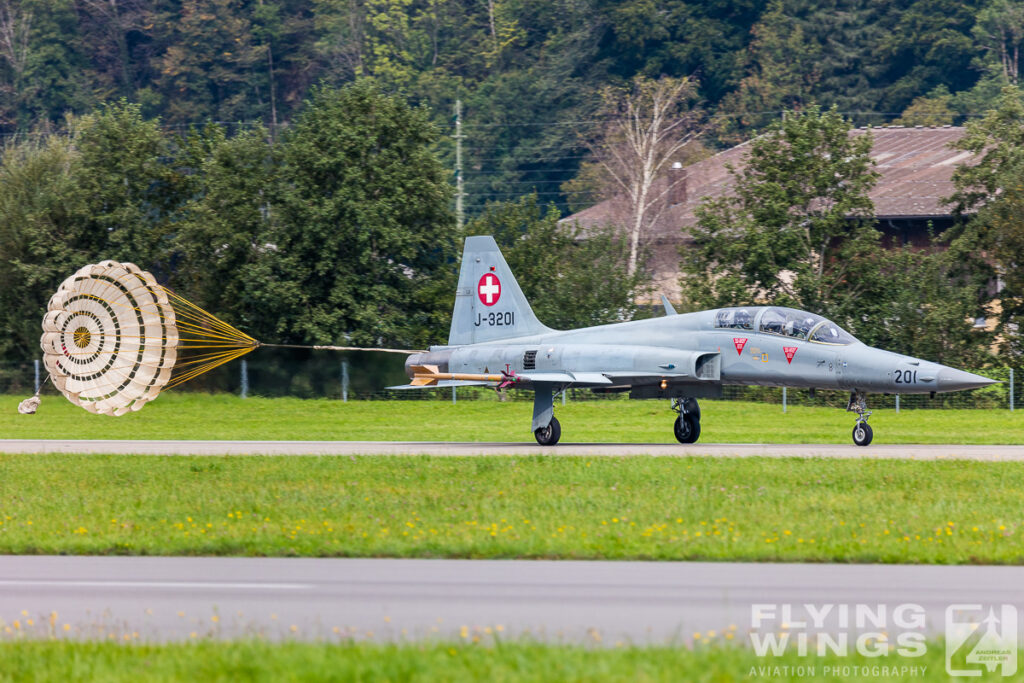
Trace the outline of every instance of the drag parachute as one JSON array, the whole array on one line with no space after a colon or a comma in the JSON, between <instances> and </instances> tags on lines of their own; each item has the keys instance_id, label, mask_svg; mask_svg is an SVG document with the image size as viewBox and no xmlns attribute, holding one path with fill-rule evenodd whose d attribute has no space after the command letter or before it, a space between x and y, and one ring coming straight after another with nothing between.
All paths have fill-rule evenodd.
<instances>
[{"instance_id":1,"label":"drag parachute","mask_svg":"<svg viewBox=\"0 0 1024 683\"><path fill-rule=\"evenodd\" d=\"M63 282L50 300L43 322L43 361L52 382L70 401L93 413L117 415L139 410L163 391L255 349L260 343L158 284L151 274L130 263L106 261L84 267Z\"/></svg>"},{"instance_id":2,"label":"drag parachute","mask_svg":"<svg viewBox=\"0 0 1024 683\"><path fill-rule=\"evenodd\" d=\"M263 344L156 282L152 275L133 264L108 261L83 267L64 281L50 300L42 325L43 362L55 387L75 404L91 412L117 416L139 410L162 392L263 346L283 348L339 351L374 351L405 354L422 353L418 350L317 345ZM21 414L35 414L40 402L38 388L36 394L18 405Z\"/></svg>"}]
</instances>

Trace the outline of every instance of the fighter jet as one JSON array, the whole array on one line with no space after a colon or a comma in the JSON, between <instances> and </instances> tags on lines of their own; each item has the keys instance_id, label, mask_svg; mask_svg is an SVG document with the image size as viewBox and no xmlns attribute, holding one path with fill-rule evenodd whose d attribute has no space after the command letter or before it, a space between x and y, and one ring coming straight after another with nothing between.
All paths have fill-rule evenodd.
<instances>
[{"instance_id":1,"label":"fighter jet","mask_svg":"<svg viewBox=\"0 0 1024 683\"><path fill-rule=\"evenodd\" d=\"M970 389L994 384L995 380L931 362L866 346L835 323L811 312L775 306L744 306L677 314L663 297L667 316L557 332L538 321L492 236L475 236L466 238L448 344L410 355L404 365L411 384L393 388L409 389L478 385L534 391L532 429L539 445L557 445L562 430L553 413L554 399L572 386L600 393L626 392L635 399L668 399L675 413L674 434L679 443L694 444L701 434L699 398L721 398L724 384L849 390L848 412L856 413L853 442L866 447L873 439L866 393L931 394Z\"/></svg>"}]
</instances>

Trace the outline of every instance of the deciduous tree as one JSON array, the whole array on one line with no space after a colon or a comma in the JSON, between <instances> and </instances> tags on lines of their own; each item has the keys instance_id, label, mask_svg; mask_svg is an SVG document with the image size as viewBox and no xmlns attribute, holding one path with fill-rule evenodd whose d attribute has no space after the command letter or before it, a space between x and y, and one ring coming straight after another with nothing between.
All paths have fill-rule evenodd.
<instances>
[{"instance_id":1,"label":"deciduous tree","mask_svg":"<svg viewBox=\"0 0 1024 683\"><path fill-rule=\"evenodd\" d=\"M265 336L274 330L275 323L257 300L257 293L263 290L267 258L274 255L267 245L278 217L276 202L279 192L278 148L270 143L269 131L257 126L229 138L223 126L212 124L201 130L193 131L181 141L177 159L179 165L187 170L182 202L175 212L172 247L175 257L170 282L174 288L186 293L193 301L252 334Z\"/></svg>"},{"instance_id":2,"label":"deciduous tree","mask_svg":"<svg viewBox=\"0 0 1024 683\"><path fill-rule=\"evenodd\" d=\"M610 87L603 90L601 114L608 119L587 142L594 157L607 173L611 192L623 195L628 203L628 222L622 227L628 247L627 272L631 277L636 273L645 236L660 217L676 184L686 179L668 180L667 172L674 162L681 162L685 147L695 141L700 133L701 111L693 106L697 84L686 78L675 79L664 77L656 81L638 76L627 89Z\"/></svg>"},{"instance_id":3,"label":"deciduous tree","mask_svg":"<svg viewBox=\"0 0 1024 683\"><path fill-rule=\"evenodd\" d=\"M69 138L61 135L44 138L35 138L6 146L0 157L0 257L0 326L6 333L0 336L0 360L21 361L39 357L40 320L48 300L62 280L90 261L95 249L95 239L88 231L86 199L79 186L80 170L77 154Z\"/></svg>"},{"instance_id":4,"label":"deciduous tree","mask_svg":"<svg viewBox=\"0 0 1024 683\"><path fill-rule=\"evenodd\" d=\"M426 110L413 108L399 97L383 94L371 80L363 79L340 89L319 88L283 140L281 220L267 249L273 263L265 295L267 311L273 311L279 332L287 338L315 343L330 343L348 339L355 344L422 344L450 309L450 301L438 302L428 285L437 274L451 269L455 245L455 226L450 206L451 190L447 173L431 150L438 136Z\"/></svg>"},{"instance_id":5,"label":"deciduous tree","mask_svg":"<svg viewBox=\"0 0 1024 683\"><path fill-rule=\"evenodd\" d=\"M145 119L140 106L122 101L83 117L73 124L72 134L80 168L78 180L87 208L85 231L93 245L93 253L102 258L132 261L145 268L155 268L166 261L175 212L181 201L183 176L174 163L175 151L157 119Z\"/></svg>"},{"instance_id":6,"label":"deciduous tree","mask_svg":"<svg viewBox=\"0 0 1024 683\"><path fill-rule=\"evenodd\" d=\"M1024 223L1020 220L1024 212L1024 93L1017 87L1011 86L1004 89L996 107L979 120L968 121L966 134L954 144L959 149L972 152L977 162L958 166L953 177L956 191L950 200L964 222L955 243L973 264L976 275L1002 285L998 292L1003 349L1016 358L1024 354L1024 345L1020 333L1024 318L1024 271L1020 267L1024 251Z\"/></svg>"},{"instance_id":7,"label":"deciduous tree","mask_svg":"<svg viewBox=\"0 0 1024 683\"><path fill-rule=\"evenodd\" d=\"M1012 0L995 0L978 12L973 34L980 45L989 53L991 61L995 64L1008 84L1018 84L1021 65L1021 49L1024 44L1024 2Z\"/></svg>"},{"instance_id":8,"label":"deciduous tree","mask_svg":"<svg viewBox=\"0 0 1024 683\"><path fill-rule=\"evenodd\" d=\"M704 202L697 211L699 222L691 231L695 244L684 253L683 291L695 305L721 305L741 302L768 301L828 314L837 309L842 300L856 297L869 284L860 269L870 266L868 257L877 244L878 234L873 225L873 208L868 192L879 175L872 169L870 134L850 135L851 125L834 108L826 112L814 105L803 112L792 112L751 143L744 167L730 170L735 193L723 198Z\"/></svg>"}]
</instances>

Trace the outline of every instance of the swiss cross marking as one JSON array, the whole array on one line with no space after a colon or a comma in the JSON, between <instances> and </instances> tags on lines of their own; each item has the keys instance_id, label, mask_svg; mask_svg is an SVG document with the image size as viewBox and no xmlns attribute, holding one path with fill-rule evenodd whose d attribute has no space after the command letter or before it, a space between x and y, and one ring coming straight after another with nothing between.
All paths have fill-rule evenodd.
<instances>
[{"instance_id":1,"label":"swiss cross marking","mask_svg":"<svg viewBox=\"0 0 1024 683\"><path fill-rule=\"evenodd\" d=\"M747 341L747 338L733 338L734 345L738 354L741 355L744 347Z\"/></svg>"},{"instance_id":2,"label":"swiss cross marking","mask_svg":"<svg viewBox=\"0 0 1024 683\"><path fill-rule=\"evenodd\" d=\"M487 306L492 306L498 302L501 294L501 285L497 276L492 273L485 273L480 279L478 285L478 296L481 302Z\"/></svg>"},{"instance_id":3,"label":"swiss cross marking","mask_svg":"<svg viewBox=\"0 0 1024 683\"><path fill-rule=\"evenodd\" d=\"M783 351L788 363L791 364L793 357L794 357L798 347L783 347Z\"/></svg>"}]
</instances>

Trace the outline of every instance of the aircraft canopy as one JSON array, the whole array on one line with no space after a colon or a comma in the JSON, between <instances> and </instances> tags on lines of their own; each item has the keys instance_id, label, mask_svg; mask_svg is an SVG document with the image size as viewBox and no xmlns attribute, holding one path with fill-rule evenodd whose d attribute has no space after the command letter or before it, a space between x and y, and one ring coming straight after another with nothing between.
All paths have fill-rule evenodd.
<instances>
[{"instance_id":1,"label":"aircraft canopy","mask_svg":"<svg viewBox=\"0 0 1024 683\"><path fill-rule=\"evenodd\" d=\"M731 308L719 310L716 315L715 327L749 330L753 330L757 320L757 328L761 333L778 335L818 343L834 345L849 345L857 341L853 336L834 323L818 315L795 309L779 307L769 307L760 311L756 308Z\"/></svg>"}]
</instances>

